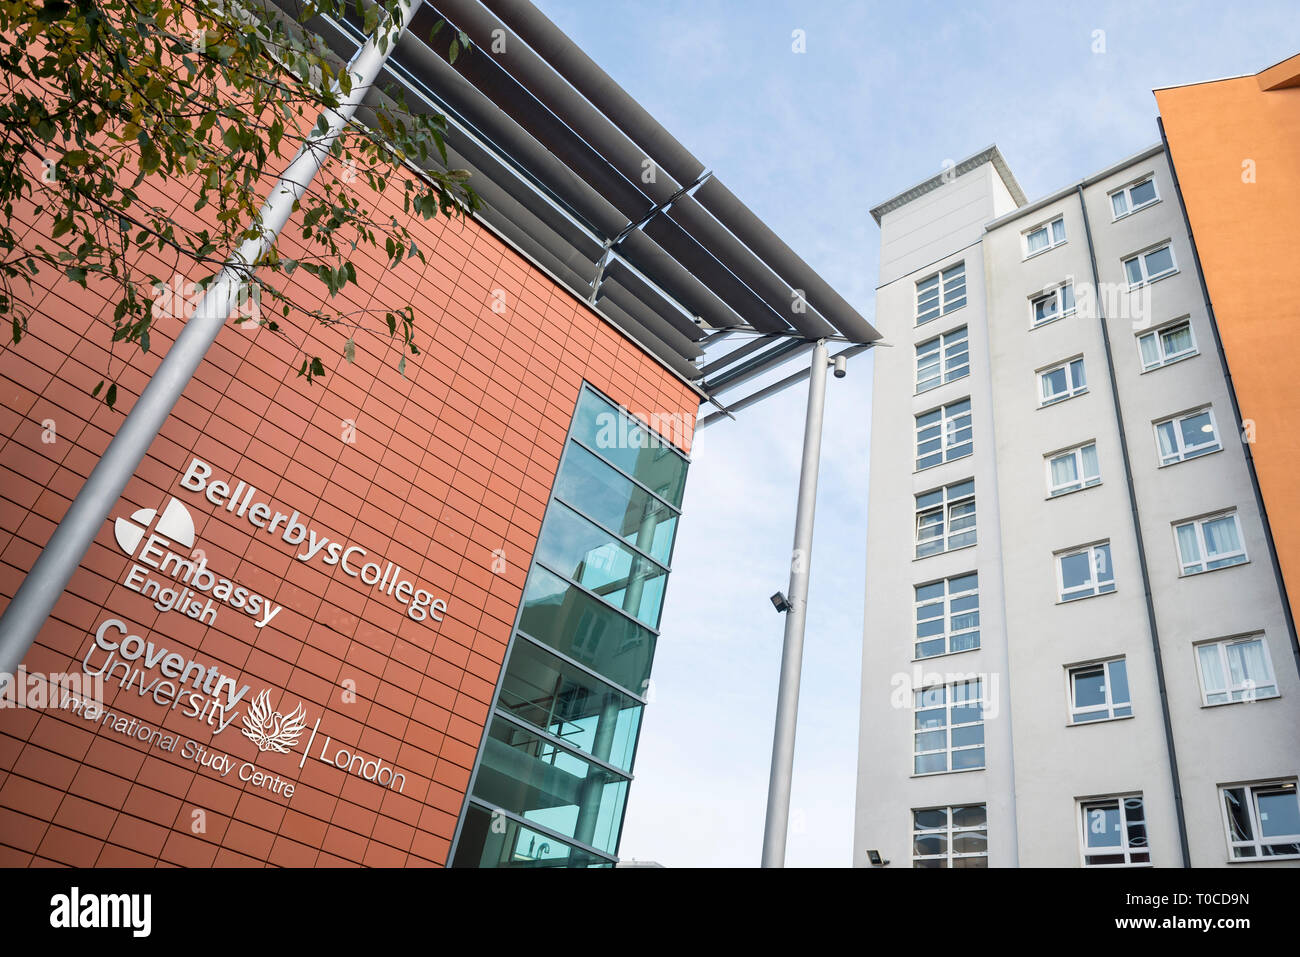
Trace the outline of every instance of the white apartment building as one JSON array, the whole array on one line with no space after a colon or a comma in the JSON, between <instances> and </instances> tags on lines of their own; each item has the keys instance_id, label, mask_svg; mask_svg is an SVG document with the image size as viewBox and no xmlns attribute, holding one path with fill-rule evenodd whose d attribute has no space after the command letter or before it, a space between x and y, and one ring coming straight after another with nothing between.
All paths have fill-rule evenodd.
<instances>
[{"instance_id":1,"label":"white apartment building","mask_svg":"<svg viewBox=\"0 0 1300 957\"><path fill-rule=\"evenodd\" d=\"M1158 145L1036 202L1028 202L996 147L989 148L872 209L882 235L875 324L891 347L875 350L859 768L854 841L854 866L871 866L873 855L895 867L1282 866L1300 863L1300 671L1224 365L1167 153Z\"/></svg>"}]
</instances>

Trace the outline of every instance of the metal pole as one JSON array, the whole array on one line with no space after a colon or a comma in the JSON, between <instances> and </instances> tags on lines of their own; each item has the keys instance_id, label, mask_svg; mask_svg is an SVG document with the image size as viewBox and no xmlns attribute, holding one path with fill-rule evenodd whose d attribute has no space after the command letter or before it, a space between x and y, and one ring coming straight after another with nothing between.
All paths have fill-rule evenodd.
<instances>
[{"instance_id":1,"label":"metal pole","mask_svg":"<svg viewBox=\"0 0 1300 957\"><path fill-rule=\"evenodd\" d=\"M0 689L6 687L110 512L237 302L242 289L263 256L270 250L297 203L327 158L331 145L354 114L422 0L399 3L396 21L383 22L347 66L353 78L350 92L343 96L336 80L334 91L340 95L340 106L323 111L327 125L324 131L310 135L271 191L258 214L257 235L245 239L232 254L167 353L0 618Z\"/></svg>"},{"instance_id":2,"label":"metal pole","mask_svg":"<svg viewBox=\"0 0 1300 957\"><path fill-rule=\"evenodd\" d=\"M809 389L792 558L781 670L776 713L774 739L762 857L762 867L784 867L785 859L806 614L828 359L825 340L819 340L814 350L810 370Z\"/></svg>"}]
</instances>

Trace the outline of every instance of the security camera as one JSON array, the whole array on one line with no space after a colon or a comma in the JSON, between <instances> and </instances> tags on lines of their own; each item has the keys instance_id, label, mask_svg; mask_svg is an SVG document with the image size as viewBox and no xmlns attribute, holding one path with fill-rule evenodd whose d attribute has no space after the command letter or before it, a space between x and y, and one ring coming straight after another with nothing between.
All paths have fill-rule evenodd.
<instances>
[{"instance_id":1,"label":"security camera","mask_svg":"<svg viewBox=\"0 0 1300 957\"><path fill-rule=\"evenodd\" d=\"M770 600L778 613L784 613L791 607L787 599L783 593L779 591L770 596Z\"/></svg>"},{"instance_id":2,"label":"security camera","mask_svg":"<svg viewBox=\"0 0 1300 957\"><path fill-rule=\"evenodd\" d=\"M847 358L843 355L836 355L833 361L833 370L835 378L844 378L846 375Z\"/></svg>"}]
</instances>

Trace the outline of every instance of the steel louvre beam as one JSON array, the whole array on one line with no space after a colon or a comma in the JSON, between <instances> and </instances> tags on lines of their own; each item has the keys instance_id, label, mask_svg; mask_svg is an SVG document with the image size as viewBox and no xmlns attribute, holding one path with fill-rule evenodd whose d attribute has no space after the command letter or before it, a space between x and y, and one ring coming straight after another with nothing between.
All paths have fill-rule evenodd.
<instances>
[{"instance_id":1,"label":"steel louvre beam","mask_svg":"<svg viewBox=\"0 0 1300 957\"><path fill-rule=\"evenodd\" d=\"M592 104L609 118L661 168L680 183L693 183L705 167L566 35L530 3L519 0L483 0L484 4Z\"/></svg>"},{"instance_id":2,"label":"steel louvre beam","mask_svg":"<svg viewBox=\"0 0 1300 957\"><path fill-rule=\"evenodd\" d=\"M699 239L719 261L743 282L774 311L808 338L816 339L835 334L835 330L810 304L804 313L795 312L793 290L785 286L777 276L690 196L685 194L673 203L668 213L687 233Z\"/></svg>"},{"instance_id":3,"label":"steel louvre beam","mask_svg":"<svg viewBox=\"0 0 1300 957\"><path fill-rule=\"evenodd\" d=\"M681 334L657 311L639 299L616 280L606 279L601 285L601 295L606 296L638 322L662 340L670 345L686 358L693 359L703 355L703 351L697 344Z\"/></svg>"},{"instance_id":4,"label":"steel louvre beam","mask_svg":"<svg viewBox=\"0 0 1300 957\"><path fill-rule=\"evenodd\" d=\"M665 170L650 183L640 180L646 155L612 123L567 83L518 36L505 35L503 52L496 53L493 31L506 27L475 0L438 0L438 5L458 27L468 34L480 52L490 57L576 133L619 172L657 204L664 204L680 187Z\"/></svg>"},{"instance_id":5,"label":"steel louvre beam","mask_svg":"<svg viewBox=\"0 0 1300 957\"><path fill-rule=\"evenodd\" d=\"M465 118L467 123L506 154L513 158L599 235L614 237L630 223L627 218L457 72L440 56L409 33L398 42L399 61L409 69L422 71L424 81L448 107Z\"/></svg>"},{"instance_id":6,"label":"steel louvre beam","mask_svg":"<svg viewBox=\"0 0 1300 957\"><path fill-rule=\"evenodd\" d=\"M626 236L620 245L619 252L651 280L714 328L727 328L743 324L743 320L724 302L704 286L697 277L687 270L665 250L640 231L633 231Z\"/></svg>"},{"instance_id":7,"label":"steel louvre beam","mask_svg":"<svg viewBox=\"0 0 1300 957\"><path fill-rule=\"evenodd\" d=\"M629 293L656 312L660 314L682 334L694 342L698 342L706 337L704 329L690 318L675 309L670 312L663 312L655 305L666 298L656 291L622 261L616 259L609 262L604 275L616 281Z\"/></svg>"},{"instance_id":8,"label":"steel louvre beam","mask_svg":"<svg viewBox=\"0 0 1300 957\"><path fill-rule=\"evenodd\" d=\"M786 339L778 343L766 352L762 353L716 379L703 384L707 392L712 396L736 387L779 366L795 356L813 348L814 343L807 340L794 340Z\"/></svg>"},{"instance_id":9,"label":"steel louvre beam","mask_svg":"<svg viewBox=\"0 0 1300 957\"><path fill-rule=\"evenodd\" d=\"M575 173L632 220L638 220L647 214L653 206L652 200L624 176L481 49L476 47L462 53L451 66L526 130L532 137L556 155ZM426 2L415 14L411 28L416 34L427 26L430 30L442 13ZM445 59L454 32L449 29L438 32L427 45Z\"/></svg>"},{"instance_id":10,"label":"steel louvre beam","mask_svg":"<svg viewBox=\"0 0 1300 957\"><path fill-rule=\"evenodd\" d=\"M769 336L756 336L748 342L712 361L705 364L702 371L706 376L723 369L739 361L745 357L779 340L778 336L767 335Z\"/></svg>"},{"instance_id":11,"label":"steel louvre beam","mask_svg":"<svg viewBox=\"0 0 1300 957\"><path fill-rule=\"evenodd\" d=\"M695 192L699 202L742 242L756 253L791 287L804 290L806 298L848 338L856 342L869 342L881 338L879 333L868 323L805 262L714 176Z\"/></svg>"},{"instance_id":12,"label":"steel louvre beam","mask_svg":"<svg viewBox=\"0 0 1300 957\"><path fill-rule=\"evenodd\" d=\"M650 348L682 376L690 380L698 380L701 375L700 369L693 363L687 360L660 339L650 330L643 326L607 296L601 295L597 297L595 305L601 311L619 327L646 346Z\"/></svg>"},{"instance_id":13,"label":"steel louvre beam","mask_svg":"<svg viewBox=\"0 0 1300 957\"><path fill-rule=\"evenodd\" d=\"M681 263L690 263L694 274L716 295L730 306L753 327L764 332L787 332L791 329L782 318L728 270L707 250L675 222L667 217L659 216L649 221L641 231L670 253Z\"/></svg>"}]
</instances>

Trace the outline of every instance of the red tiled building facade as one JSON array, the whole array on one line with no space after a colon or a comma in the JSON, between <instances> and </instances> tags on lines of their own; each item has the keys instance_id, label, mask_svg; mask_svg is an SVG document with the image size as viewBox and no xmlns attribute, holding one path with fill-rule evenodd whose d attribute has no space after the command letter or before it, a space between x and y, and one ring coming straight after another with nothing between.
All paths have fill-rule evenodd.
<instances>
[{"instance_id":1,"label":"red tiled building facade","mask_svg":"<svg viewBox=\"0 0 1300 957\"><path fill-rule=\"evenodd\" d=\"M23 664L29 673L76 673L120 662L102 688L109 720L67 708L0 708L0 866L445 865L576 400L584 380L636 415L692 422L698 398L681 380L475 220L409 221L427 260L385 270L382 255L353 257L361 282L328 304L345 312L368 311L358 330L281 321L285 333L228 323L154 443ZM80 287L43 272L49 287L30 291L35 313L23 342L0 346L0 607L11 598L180 326L181 318L158 318L150 354L110 345L112 290ZM177 583L149 566L132 576L153 532L168 532L149 560L190 561L266 599L254 613L195 590L177 609L158 611L158 587ZM411 303L416 308L419 352L397 373L403 345L385 334L383 314ZM298 271L292 291L307 308L325 302L324 286ZM312 385L296 374L304 354L325 357L328 376ZM120 384L115 412L89 394L106 371ZM263 749L243 729L255 713L265 734L287 750ZM193 523L192 546L168 513L173 498ZM179 189L156 199L183 215L194 202ZM160 260L136 266L166 276L176 265ZM282 253L295 256L292 223L282 239ZM342 354L349 335L355 340L355 362Z\"/></svg>"}]
</instances>

